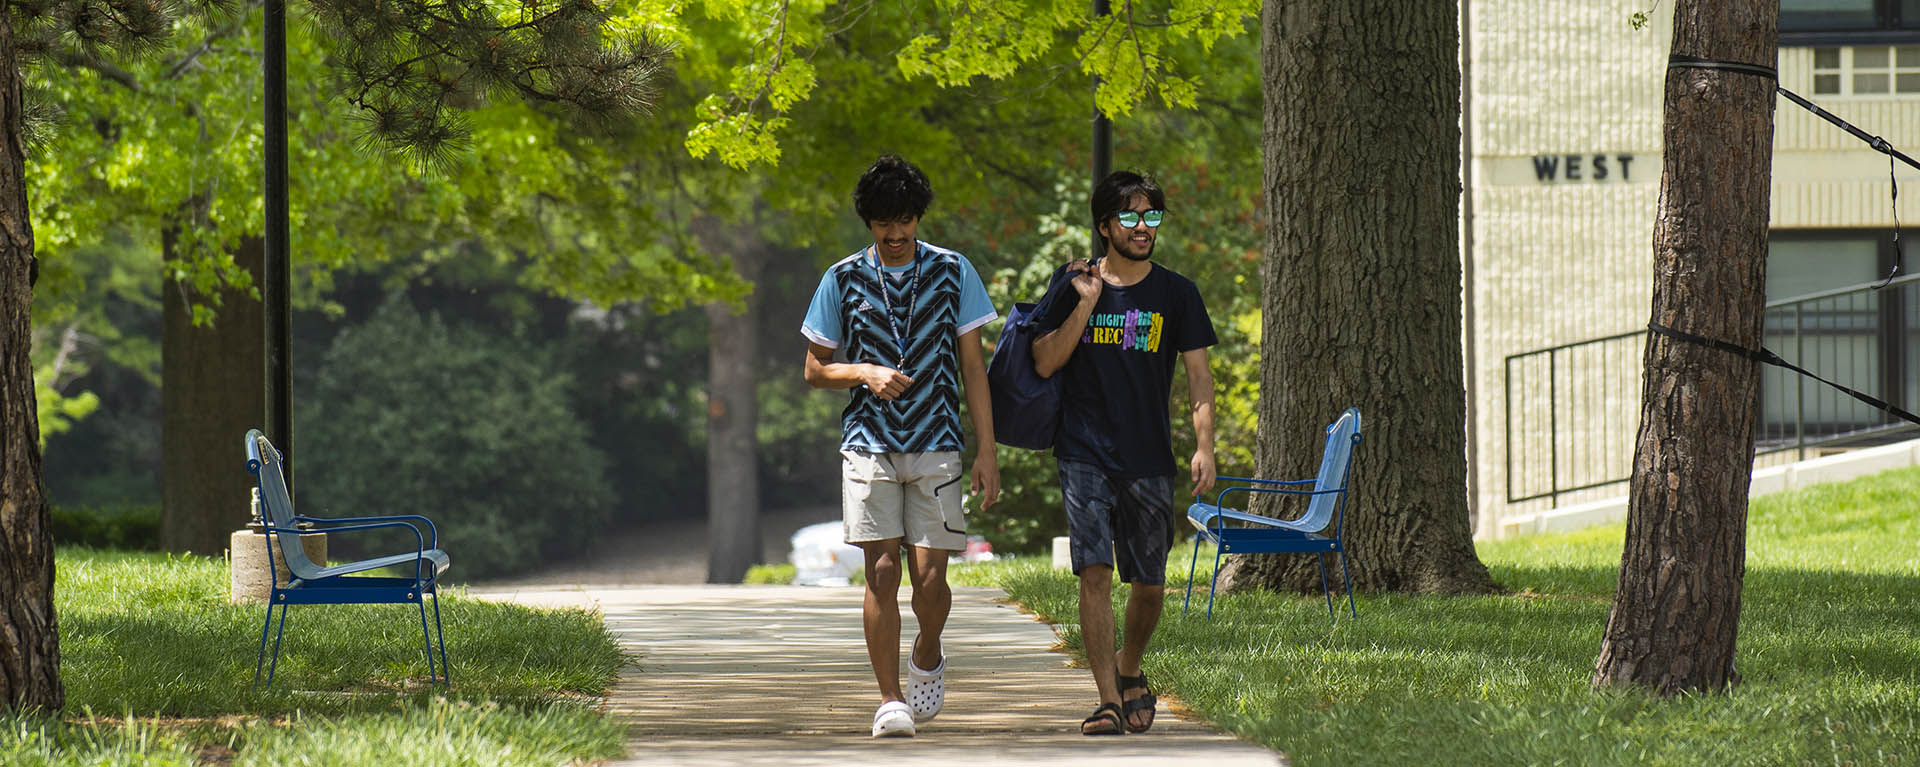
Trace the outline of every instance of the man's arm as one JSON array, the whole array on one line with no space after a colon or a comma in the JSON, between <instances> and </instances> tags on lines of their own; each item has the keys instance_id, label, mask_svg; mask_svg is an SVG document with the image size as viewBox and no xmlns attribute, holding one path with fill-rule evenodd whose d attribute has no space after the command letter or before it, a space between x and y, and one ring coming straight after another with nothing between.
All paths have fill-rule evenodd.
<instances>
[{"instance_id":1,"label":"man's arm","mask_svg":"<svg viewBox=\"0 0 1920 767\"><path fill-rule=\"evenodd\" d=\"M1206 347L1181 352L1181 359L1187 374L1190 404L1196 439L1196 451L1189 464L1196 494L1203 495L1211 490L1217 476L1217 470L1214 453L1214 389Z\"/></svg>"},{"instance_id":2,"label":"man's arm","mask_svg":"<svg viewBox=\"0 0 1920 767\"><path fill-rule=\"evenodd\" d=\"M979 441L971 472L970 490L982 498L982 510L997 502L1000 489L1000 478L997 463L997 444L994 437L991 400L982 350L981 331L976 328L961 335L958 340L958 350L961 375L967 406L976 437Z\"/></svg>"},{"instance_id":3,"label":"man's arm","mask_svg":"<svg viewBox=\"0 0 1920 767\"><path fill-rule=\"evenodd\" d=\"M915 380L894 369L869 363L842 363L833 361L833 349L810 341L804 365L804 378L812 387L827 389L845 389L863 385L883 400L892 400L902 395Z\"/></svg>"},{"instance_id":4,"label":"man's arm","mask_svg":"<svg viewBox=\"0 0 1920 767\"><path fill-rule=\"evenodd\" d=\"M1066 364L1080 340L1104 285L1097 266L1081 261L1069 265L1068 270L1076 272L1071 281L1079 300L1072 312L1058 328L1034 340L1032 350L1036 371L1042 378L1049 378ZM1055 300L1065 299L1064 294Z\"/></svg>"}]
</instances>

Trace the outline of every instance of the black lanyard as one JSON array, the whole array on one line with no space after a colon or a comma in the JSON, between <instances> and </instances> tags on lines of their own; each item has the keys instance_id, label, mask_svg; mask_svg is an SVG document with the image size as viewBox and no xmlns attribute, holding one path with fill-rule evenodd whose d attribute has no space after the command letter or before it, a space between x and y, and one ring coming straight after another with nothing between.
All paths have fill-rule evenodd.
<instances>
[{"instance_id":1,"label":"black lanyard","mask_svg":"<svg viewBox=\"0 0 1920 767\"><path fill-rule=\"evenodd\" d=\"M897 369L905 372L908 343L908 335L902 332L900 322L896 319L891 306L888 280L876 248L872 251L885 315L896 343L899 356ZM906 329L909 333L912 328L912 313L917 302L921 262L919 256L919 250L916 243L906 305Z\"/></svg>"}]
</instances>

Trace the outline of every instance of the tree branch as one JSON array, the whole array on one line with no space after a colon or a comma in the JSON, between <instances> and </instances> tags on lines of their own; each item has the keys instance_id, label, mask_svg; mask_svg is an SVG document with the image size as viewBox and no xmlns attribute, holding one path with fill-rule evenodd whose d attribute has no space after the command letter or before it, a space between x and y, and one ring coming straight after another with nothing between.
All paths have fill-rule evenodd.
<instances>
[{"instance_id":1,"label":"tree branch","mask_svg":"<svg viewBox=\"0 0 1920 767\"><path fill-rule=\"evenodd\" d=\"M58 349L52 362L52 371L50 377L50 384L57 392L61 384L62 373L68 361L78 344L78 325L75 323L67 325L61 333Z\"/></svg>"},{"instance_id":2,"label":"tree branch","mask_svg":"<svg viewBox=\"0 0 1920 767\"><path fill-rule=\"evenodd\" d=\"M228 25L211 32L198 44L184 54L173 64L169 66L162 78L168 80L175 79L181 75L203 55L214 50L214 43L239 31L245 24L249 17L247 12L262 5L261 0L253 0L247 4L246 10L236 15Z\"/></svg>"},{"instance_id":3,"label":"tree branch","mask_svg":"<svg viewBox=\"0 0 1920 767\"><path fill-rule=\"evenodd\" d=\"M142 92L143 88L136 76L111 64L91 54L72 50L62 50L52 55L56 60L65 65L93 70L103 77L120 85L132 92Z\"/></svg>"}]
</instances>

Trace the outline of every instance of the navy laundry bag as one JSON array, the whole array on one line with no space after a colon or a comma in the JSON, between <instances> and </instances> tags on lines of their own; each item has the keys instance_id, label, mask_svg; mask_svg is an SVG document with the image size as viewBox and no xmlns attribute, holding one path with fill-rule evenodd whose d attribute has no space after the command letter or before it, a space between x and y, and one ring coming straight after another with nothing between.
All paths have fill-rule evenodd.
<instances>
[{"instance_id":1,"label":"navy laundry bag","mask_svg":"<svg viewBox=\"0 0 1920 767\"><path fill-rule=\"evenodd\" d=\"M1036 450L1051 449L1060 418L1060 378L1043 378L1036 372L1031 343L1041 334L1037 325L1068 280L1056 280L1038 303L1015 303L1009 313L987 370L996 442L1008 446Z\"/></svg>"}]
</instances>

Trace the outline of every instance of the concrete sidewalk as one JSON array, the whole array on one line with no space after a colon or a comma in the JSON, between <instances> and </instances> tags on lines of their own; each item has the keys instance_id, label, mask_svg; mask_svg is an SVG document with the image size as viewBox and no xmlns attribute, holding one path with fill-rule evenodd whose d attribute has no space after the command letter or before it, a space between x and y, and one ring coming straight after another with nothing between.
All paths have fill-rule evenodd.
<instances>
[{"instance_id":1,"label":"concrete sidewalk","mask_svg":"<svg viewBox=\"0 0 1920 767\"><path fill-rule=\"evenodd\" d=\"M943 765L1087 765L1195 763L1221 767L1285 765L1281 755L1169 713L1164 695L1154 729L1141 735L1089 737L1078 734L1078 723L1098 702L1086 671L1068 667L1068 656L1051 650L1056 638L1050 626L1003 603L999 589L957 587L943 642L948 659L946 708L911 739L870 738L871 717L880 700L861 638L861 589L776 586L539 587L517 590L494 587L470 595L531 605L599 608L619 642L638 658L638 667L624 670L609 698L610 708L630 726L629 759L616 765L846 765L896 758L916 767ZM915 631L907 590L902 590L903 650Z\"/></svg>"}]
</instances>

